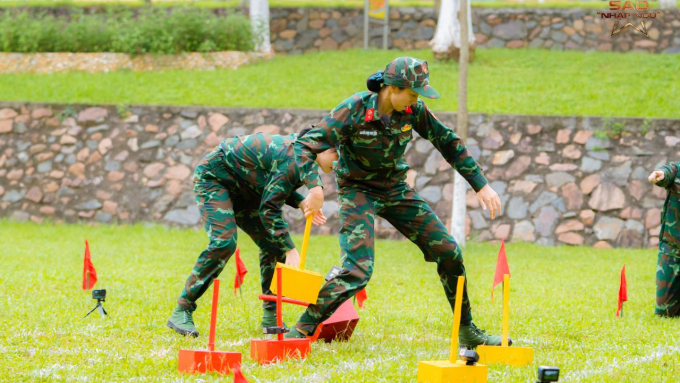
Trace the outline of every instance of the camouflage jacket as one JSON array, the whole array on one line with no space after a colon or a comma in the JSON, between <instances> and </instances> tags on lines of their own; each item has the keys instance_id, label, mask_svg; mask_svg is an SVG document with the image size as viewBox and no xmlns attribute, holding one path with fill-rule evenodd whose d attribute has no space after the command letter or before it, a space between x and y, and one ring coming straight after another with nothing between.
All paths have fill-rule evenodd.
<instances>
[{"instance_id":1,"label":"camouflage jacket","mask_svg":"<svg viewBox=\"0 0 680 383\"><path fill-rule=\"evenodd\" d=\"M293 142L297 138L296 134L285 136L258 133L251 135L242 135L226 140L219 144L218 148L223 151L227 170L233 178L230 183L240 195L254 195L260 198L259 214L265 228L283 252L295 248L288 232L288 227L282 215L282 208L284 203L297 208L304 197L295 191L304 184L293 157ZM309 166L310 171L318 171L318 165L314 163Z\"/></svg>"},{"instance_id":2,"label":"camouflage jacket","mask_svg":"<svg viewBox=\"0 0 680 383\"><path fill-rule=\"evenodd\" d=\"M680 255L680 161L673 163L669 163L661 167L664 173L664 179L656 184L659 186L667 189L667 194L661 214L661 228L659 236L659 246L660 250L672 255Z\"/></svg>"},{"instance_id":3,"label":"camouflage jacket","mask_svg":"<svg viewBox=\"0 0 680 383\"><path fill-rule=\"evenodd\" d=\"M312 167L316 154L334 146L338 148L339 160L335 168L338 183L342 188L355 186L382 189L388 189L405 180L409 166L404 158L405 149L413 136L414 130L422 137L430 141L444 157L467 181L476 192L488 183L479 164L471 157L464 144L451 129L442 124L431 112L421 100L415 105L408 108L403 112L394 111L391 117L379 115L377 107L378 94L366 91L354 94L335 108L304 136L295 142L295 158L306 184L311 187L321 182L318 174Z\"/></svg>"}]
</instances>

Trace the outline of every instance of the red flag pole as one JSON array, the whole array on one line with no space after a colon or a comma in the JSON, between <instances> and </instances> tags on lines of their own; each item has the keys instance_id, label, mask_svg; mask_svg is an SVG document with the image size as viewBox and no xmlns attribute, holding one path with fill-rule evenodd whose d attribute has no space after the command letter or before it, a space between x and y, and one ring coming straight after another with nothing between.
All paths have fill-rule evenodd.
<instances>
[{"instance_id":1,"label":"red flag pole","mask_svg":"<svg viewBox=\"0 0 680 383\"><path fill-rule=\"evenodd\" d=\"M216 322L217 310L219 291L219 279L215 279L213 286L213 298L211 314L209 338L209 343L208 347L211 352L215 350L215 332Z\"/></svg>"}]
</instances>

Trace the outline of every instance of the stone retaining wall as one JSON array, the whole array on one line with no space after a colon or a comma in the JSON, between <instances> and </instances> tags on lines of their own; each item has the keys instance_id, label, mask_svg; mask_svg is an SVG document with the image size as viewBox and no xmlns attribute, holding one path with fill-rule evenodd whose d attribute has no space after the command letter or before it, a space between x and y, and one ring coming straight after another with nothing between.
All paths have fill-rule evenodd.
<instances>
[{"instance_id":1,"label":"stone retaining wall","mask_svg":"<svg viewBox=\"0 0 680 383\"><path fill-rule=\"evenodd\" d=\"M286 133L295 132L318 121L326 112L317 110L238 109L183 107L134 107L124 110L111 106L77 106L1 103L0 108L0 216L21 220L107 223L150 221L175 225L199 226L199 217L192 190L191 175L200 158L226 137L255 132ZM468 190L468 235L479 240L518 240L550 245L563 243L608 246L655 246L658 242L660 211L665 194L663 190L648 183L645 176L659 164L680 159L680 120L604 119L596 117L560 117L472 114L468 148L483 166L492 186L500 195L504 205L504 215L492 222L478 206L474 193ZM412 168L407 179L431 205L447 226L451 209L452 171L440 154L417 135L406 150L406 157ZM324 211L329 220L326 226L313 229L319 233L336 234L339 227L333 174L324 176L326 200ZM285 215L295 232L302 229L301 213L286 207ZM379 237L401 237L385 220L377 219ZM437 113L442 120L453 126L455 113Z\"/></svg>"},{"instance_id":2,"label":"stone retaining wall","mask_svg":"<svg viewBox=\"0 0 680 383\"><path fill-rule=\"evenodd\" d=\"M526 47L563 50L671 53L680 53L680 10L663 10L653 19L644 19L649 38L630 28L612 37L611 33L616 19L602 19L598 12L610 13L607 2L602 2L602 8L592 9L500 8L473 8L472 13L473 30L476 35L476 46L482 48L519 48ZM270 23L272 44L277 54L297 54L322 50L331 50L363 47L363 9L349 8L275 8L270 8ZM391 8L391 29L389 47L397 49L413 49L428 48L434 33L437 20L434 8L403 8ZM374 47L382 47L382 26L374 24L370 31L370 44ZM71 8L33 7L31 11L60 15L72 12ZM213 9L216 14L225 15L235 12L248 12L247 9L221 9ZM86 13L103 12L104 7L85 8ZM639 23L639 19L629 17L620 20L622 25L628 22Z\"/></svg>"},{"instance_id":3,"label":"stone retaining wall","mask_svg":"<svg viewBox=\"0 0 680 383\"><path fill-rule=\"evenodd\" d=\"M472 8L473 31L476 35L476 46L482 48L521 48L526 47L564 50L675 53L680 52L680 10L664 10L654 19L645 21L649 38L629 28L615 36L611 36L614 19L601 19L597 11L607 12L607 3L603 2L603 9L504 9ZM272 8L270 21L272 44L277 54L287 53L296 54L321 50L331 50L363 47L363 10L351 9ZM415 49L428 48L434 33L437 19L433 8L396 8L391 10L391 30L389 47L399 49ZM374 25L370 31L371 47L382 47L382 26ZM639 22L635 19L629 18L625 22Z\"/></svg>"}]
</instances>

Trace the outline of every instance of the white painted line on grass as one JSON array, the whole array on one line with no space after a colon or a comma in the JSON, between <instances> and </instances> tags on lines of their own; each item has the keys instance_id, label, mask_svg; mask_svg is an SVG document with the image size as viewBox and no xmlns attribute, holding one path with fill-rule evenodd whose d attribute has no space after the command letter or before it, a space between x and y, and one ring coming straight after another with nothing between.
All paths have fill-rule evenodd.
<instances>
[{"instance_id":1,"label":"white painted line on grass","mask_svg":"<svg viewBox=\"0 0 680 383\"><path fill-rule=\"evenodd\" d=\"M634 367L644 364L650 363L663 358L680 352L680 347L660 347L647 355L638 357L620 362L615 360L609 366L590 369L586 369L577 371L567 372L564 377L564 381L577 381L594 376L610 374L616 370L625 368Z\"/></svg>"}]
</instances>

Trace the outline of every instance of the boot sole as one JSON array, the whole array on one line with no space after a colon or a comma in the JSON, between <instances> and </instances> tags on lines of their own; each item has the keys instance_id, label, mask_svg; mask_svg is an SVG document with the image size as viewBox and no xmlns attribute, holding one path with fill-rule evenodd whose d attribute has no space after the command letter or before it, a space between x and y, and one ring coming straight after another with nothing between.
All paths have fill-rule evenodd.
<instances>
[{"instance_id":1,"label":"boot sole","mask_svg":"<svg viewBox=\"0 0 680 383\"><path fill-rule=\"evenodd\" d=\"M493 345L481 344L473 346L471 345L459 344L459 348L466 348L472 350L476 349L477 347L482 345L491 346L502 346L500 345ZM509 338L508 341L508 346L512 346L513 342L511 338Z\"/></svg>"},{"instance_id":2,"label":"boot sole","mask_svg":"<svg viewBox=\"0 0 680 383\"><path fill-rule=\"evenodd\" d=\"M199 336L199 332L196 330L185 330L180 328L170 321L167 321L167 326L178 333L185 336L187 335L191 336L195 338Z\"/></svg>"}]
</instances>

